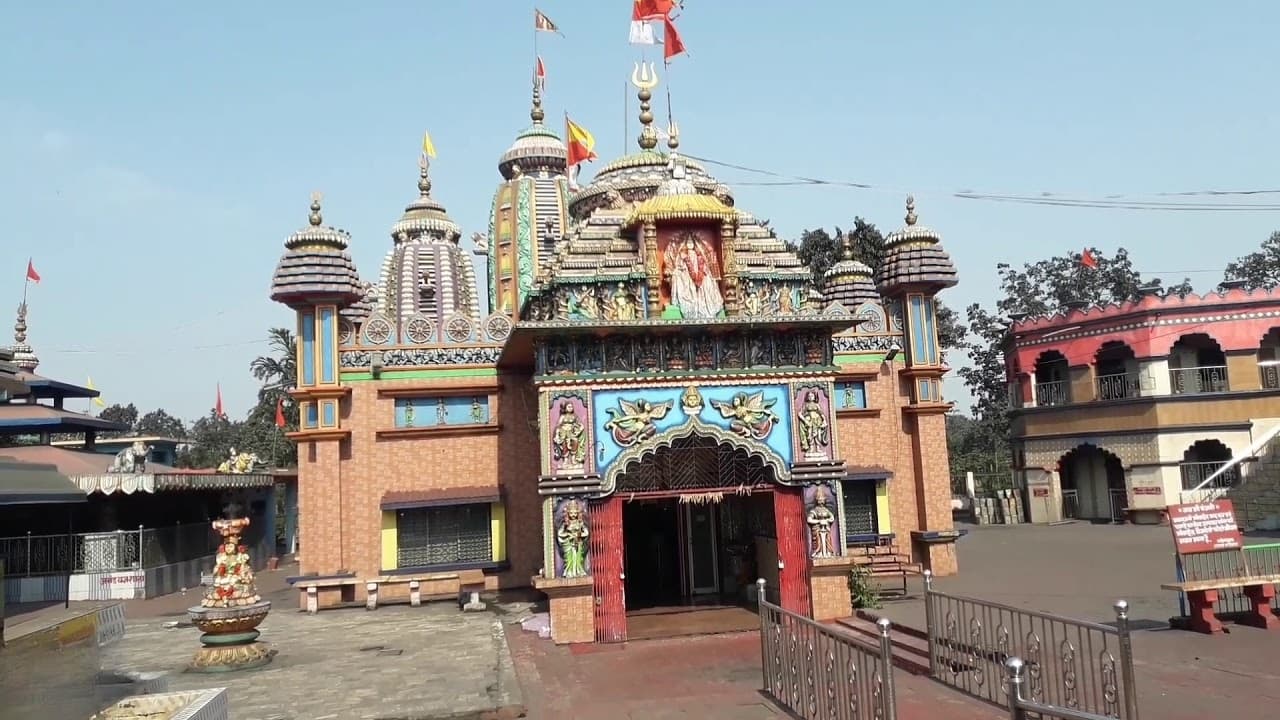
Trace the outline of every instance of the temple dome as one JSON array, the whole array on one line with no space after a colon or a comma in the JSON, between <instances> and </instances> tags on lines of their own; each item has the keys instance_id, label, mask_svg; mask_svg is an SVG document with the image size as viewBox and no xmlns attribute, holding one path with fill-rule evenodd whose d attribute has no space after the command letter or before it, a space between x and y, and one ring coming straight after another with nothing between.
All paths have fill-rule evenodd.
<instances>
[{"instance_id":1,"label":"temple dome","mask_svg":"<svg viewBox=\"0 0 1280 720\"><path fill-rule=\"evenodd\" d=\"M949 256L942 247L939 235L931 229L917 224L914 197L907 196L905 226L889 234L886 238L886 255L875 276L877 287L882 294L887 294L893 289L905 286L916 287L935 291L956 285L958 281L957 272Z\"/></svg>"},{"instance_id":2,"label":"temple dome","mask_svg":"<svg viewBox=\"0 0 1280 720\"><path fill-rule=\"evenodd\" d=\"M499 161L498 170L505 179L510 180L522 174L541 173L563 174L566 169L567 159L567 150L565 144L556 133L543 124L544 116L540 87L535 83L532 107L530 113L532 124L518 135L513 143L502 155Z\"/></svg>"},{"instance_id":3,"label":"temple dome","mask_svg":"<svg viewBox=\"0 0 1280 720\"><path fill-rule=\"evenodd\" d=\"M323 225L319 193L313 195L308 225L292 234L284 243L286 250L279 261L272 280L271 299L293 307L305 306L324 301L331 301L344 306L360 298L364 293L355 264L347 250L351 236L346 231Z\"/></svg>"},{"instance_id":4,"label":"temple dome","mask_svg":"<svg viewBox=\"0 0 1280 720\"><path fill-rule=\"evenodd\" d=\"M838 302L850 311L866 302L880 302L881 298L873 281L871 268L853 256L851 238L846 234L842 237L843 247L841 259L830 267L823 277L822 286L824 300L828 302Z\"/></svg>"}]
</instances>

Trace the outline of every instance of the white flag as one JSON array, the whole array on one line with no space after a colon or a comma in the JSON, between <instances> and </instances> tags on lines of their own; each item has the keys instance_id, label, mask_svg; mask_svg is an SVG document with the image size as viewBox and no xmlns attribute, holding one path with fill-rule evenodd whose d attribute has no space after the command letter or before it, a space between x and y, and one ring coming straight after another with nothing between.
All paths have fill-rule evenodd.
<instances>
[{"instance_id":1,"label":"white flag","mask_svg":"<svg viewBox=\"0 0 1280 720\"><path fill-rule=\"evenodd\" d=\"M633 44L656 45L656 40L652 25L646 21L635 21L633 20L630 25L629 43Z\"/></svg>"}]
</instances>

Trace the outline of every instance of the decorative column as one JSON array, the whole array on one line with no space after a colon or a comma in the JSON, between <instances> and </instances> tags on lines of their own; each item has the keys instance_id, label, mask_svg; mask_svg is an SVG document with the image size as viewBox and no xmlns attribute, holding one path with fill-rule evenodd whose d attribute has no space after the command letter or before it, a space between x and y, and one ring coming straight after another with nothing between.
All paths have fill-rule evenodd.
<instances>
[{"instance_id":1,"label":"decorative column","mask_svg":"<svg viewBox=\"0 0 1280 720\"><path fill-rule=\"evenodd\" d=\"M661 314L661 285L662 281L659 257L656 222L651 219L643 223L642 230L643 253L647 278L648 296L648 317L657 319Z\"/></svg>"},{"instance_id":2,"label":"decorative column","mask_svg":"<svg viewBox=\"0 0 1280 720\"><path fill-rule=\"evenodd\" d=\"M727 317L741 315L741 309L739 287L739 271L734 244L736 235L734 221L727 217L720 222L720 242L723 265L722 271L724 276L724 304Z\"/></svg>"}]
</instances>

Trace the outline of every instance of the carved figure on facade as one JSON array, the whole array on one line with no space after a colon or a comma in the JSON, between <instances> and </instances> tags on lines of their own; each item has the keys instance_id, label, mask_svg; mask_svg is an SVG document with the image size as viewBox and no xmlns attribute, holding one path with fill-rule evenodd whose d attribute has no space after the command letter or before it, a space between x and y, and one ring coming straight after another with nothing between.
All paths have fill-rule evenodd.
<instances>
[{"instance_id":1,"label":"carved figure on facade","mask_svg":"<svg viewBox=\"0 0 1280 720\"><path fill-rule=\"evenodd\" d=\"M112 463L107 472L113 474L137 474L146 472L146 460L153 447L140 441L136 441L131 445L121 450L114 456Z\"/></svg>"},{"instance_id":2,"label":"carved figure on facade","mask_svg":"<svg viewBox=\"0 0 1280 720\"><path fill-rule=\"evenodd\" d=\"M251 473L258 469L261 464L259 457L254 453L237 453L236 448L231 448L228 459L222 462L217 468L217 472L228 474L246 474Z\"/></svg>"},{"instance_id":3,"label":"carved figure on facade","mask_svg":"<svg viewBox=\"0 0 1280 720\"><path fill-rule=\"evenodd\" d=\"M486 420L486 416L485 409L482 403L482 398L478 397L474 397L471 404L470 413L471 421L476 424L483 424Z\"/></svg>"},{"instance_id":4,"label":"carved figure on facade","mask_svg":"<svg viewBox=\"0 0 1280 720\"><path fill-rule=\"evenodd\" d=\"M609 298L608 312L606 314L608 319L614 321L630 321L639 319L638 300L625 283L619 282Z\"/></svg>"},{"instance_id":5,"label":"carved figure on facade","mask_svg":"<svg viewBox=\"0 0 1280 720\"><path fill-rule=\"evenodd\" d=\"M600 309L595 286L591 285L585 285L573 291L566 292L567 302L567 319L581 320L579 319L595 320L600 318Z\"/></svg>"},{"instance_id":6,"label":"carved figure on facade","mask_svg":"<svg viewBox=\"0 0 1280 720\"><path fill-rule=\"evenodd\" d=\"M811 558L827 558L832 557L836 554L833 536L837 518L835 512L829 507L830 493L825 485L818 485L813 489L812 504L806 514L806 522L809 528Z\"/></svg>"},{"instance_id":7,"label":"carved figure on facade","mask_svg":"<svg viewBox=\"0 0 1280 720\"><path fill-rule=\"evenodd\" d=\"M552 434L552 457L559 471L570 472L578 472L583 470L587 447L587 428L577 413L573 399L564 398L557 401L559 416Z\"/></svg>"},{"instance_id":8,"label":"carved figure on facade","mask_svg":"<svg viewBox=\"0 0 1280 720\"><path fill-rule=\"evenodd\" d=\"M816 388L802 388L803 400L796 414L799 432L800 449L807 460L826 459L830 441L829 424L826 407L820 395L821 391Z\"/></svg>"},{"instance_id":9,"label":"carved figure on facade","mask_svg":"<svg viewBox=\"0 0 1280 720\"><path fill-rule=\"evenodd\" d=\"M665 418L675 404L670 401L655 404L643 398L639 398L633 401L619 399L619 408L608 408L604 411L611 417L604 425L604 430L610 432L615 442L622 447L627 447L652 437L657 433L656 422Z\"/></svg>"},{"instance_id":10,"label":"carved figure on facade","mask_svg":"<svg viewBox=\"0 0 1280 720\"><path fill-rule=\"evenodd\" d=\"M415 420L415 408L413 402L405 403L404 410L404 427L413 427Z\"/></svg>"},{"instance_id":11,"label":"carved figure on facade","mask_svg":"<svg viewBox=\"0 0 1280 720\"><path fill-rule=\"evenodd\" d=\"M723 299L718 285L719 279L715 254L706 241L694 232L685 232L668 245L664 258L664 268L672 305L678 308L684 318L713 318L720 315L724 308Z\"/></svg>"},{"instance_id":12,"label":"carved figure on facade","mask_svg":"<svg viewBox=\"0 0 1280 720\"><path fill-rule=\"evenodd\" d=\"M448 424L448 413L446 401L443 397L437 398L436 411L436 421L438 425L444 425Z\"/></svg>"},{"instance_id":13,"label":"carved figure on facade","mask_svg":"<svg viewBox=\"0 0 1280 720\"><path fill-rule=\"evenodd\" d=\"M779 417L771 410L777 400L765 398L764 391L749 394L745 392L737 392L729 402L712 400L711 405L730 421L730 429L741 436L762 440L768 437L774 427L779 421Z\"/></svg>"},{"instance_id":14,"label":"carved figure on facade","mask_svg":"<svg viewBox=\"0 0 1280 720\"><path fill-rule=\"evenodd\" d=\"M696 386L689 385L681 395L681 409L687 416L694 417L698 416L706 406L702 395Z\"/></svg>"},{"instance_id":15,"label":"carved figure on facade","mask_svg":"<svg viewBox=\"0 0 1280 720\"><path fill-rule=\"evenodd\" d=\"M556 528L556 538L562 564L561 577L568 578L585 577L589 573L587 556L590 531L586 515L585 502L576 498L563 500L560 510L560 518Z\"/></svg>"}]
</instances>

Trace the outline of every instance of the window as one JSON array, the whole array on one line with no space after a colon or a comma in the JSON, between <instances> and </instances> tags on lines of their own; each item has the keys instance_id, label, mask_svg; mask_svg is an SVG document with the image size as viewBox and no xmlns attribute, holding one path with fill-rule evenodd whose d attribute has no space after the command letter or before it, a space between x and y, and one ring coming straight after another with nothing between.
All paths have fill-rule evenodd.
<instances>
[{"instance_id":1,"label":"window","mask_svg":"<svg viewBox=\"0 0 1280 720\"><path fill-rule=\"evenodd\" d=\"M836 410L859 409L867 409L865 383L861 381L836 383Z\"/></svg>"},{"instance_id":2,"label":"window","mask_svg":"<svg viewBox=\"0 0 1280 720\"><path fill-rule=\"evenodd\" d=\"M492 561L490 504L463 505L404 509L397 512L397 565L401 568L454 564L485 563Z\"/></svg>"},{"instance_id":3,"label":"window","mask_svg":"<svg viewBox=\"0 0 1280 720\"><path fill-rule=\"evenodd\" d=\"M395 402L395 427L401 428L488 424L490 419L489 396L437 396L431 397L398 398Z\"/></svg>"},{"instance_id":4,"label":"window","mask_svg":"<svg viewBox=\"0 0 1280 720\"><path fill-rule=\"evenodd\" d=\"M845 533L846 545L856 544L858 537L878 533L876 488L877 482L873 480L844 480L841 487L845 513Z\"/></svg>"}]
</instances>

